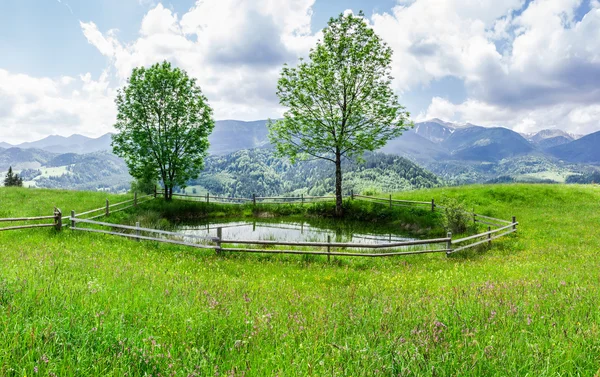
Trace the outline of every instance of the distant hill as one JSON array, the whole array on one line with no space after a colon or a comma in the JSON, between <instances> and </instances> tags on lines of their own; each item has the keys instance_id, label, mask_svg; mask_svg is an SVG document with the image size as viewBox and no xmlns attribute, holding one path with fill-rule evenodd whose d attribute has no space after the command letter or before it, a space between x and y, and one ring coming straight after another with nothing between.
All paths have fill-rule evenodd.
<instances>
[{"instance_id":1,"label":"distant hill","mask_svg":"<svg viewBox=\"0 0 600 377\"><path fill-rule=\"evenodd\" d=\"M529 138L533 143L539 143L544 140L548 139L552 139L557 137L561 137L570 141L576 139L571 135L563 130L557 129L545 129L536 133Z\"/></svg>"},{"instance_id":2,"label":"distant hill","mask_svg":"<svg viewBox=\"0 0 600 377\"><path fill-rule=\"evenodd\" d=\"M49 160L54 157L54 154L46 151L34 149L23 149L12 147L5 149L0 147L0 171L6 171L11 166L16 170L22 169L37 168L45 164Z\"/></svg>"},{"instance_id":3,"label":"distant hill","mask_svg":"<svg viewBox=\"0 0 600 377\"><path fill-rule=\"evenodd\" d=\"M250 197L255 193L262 195L302 194L309 195L322 195L334 192L334 165L320 160L304 161L292 164L286 159L275 157L271 149L255 149L238 151L224 156L209 156L205 162L205 169L198 178L190 182L191 188L186 189L189 194L194 188L200 193L208 192L220 195ZM344 189L349 192L352 188L357 192L372 191L387 192L439 186L443 183L437 176L405 158L377 153L366 153L364 164L344 160L343 169Z\"/></svg>"},{"instance_id":4,"label":"distant hill","mask_svg":"<svg viewBox=\"0 0 600 377\"><path fill-rule=\"evenodd\" d=\"M582 165L599 163L597 133L579 139L559 129L550 129L527 135L521 135L509 129L500 127L482 127L470 124L456 124L433 119L425 122L416 123L414 128L406 131L399 137L390 141L378 151L396 158L403 157L440 176L447 182L460 183L491 182L505 180L549 181L564 182L566 175L586 173ZM0 143L0 173L11 166L18 171L24 171L32 184L42 187L56 187L75 188L94 187L113 190L124 189L128 184L130 178L122 161L110 153L111 134L105 134L97 139L75 134L69 137L51 136L35 142L23 143L17 148L6 143ZM220 171L212 170L210 164L225 156L225 161L238 164L238 160L229 156L240 152L240 161L251 157L272 158L266 120L248 122L232 120L216 121L213 133L209 136L211 157L205 166L212 172L204 177L208 180L228 177L231 186L237 177L223 166ZM273 175L279 177L274 182L281 183L284 175L266 168L248 171L254 175L244 181L259 180L265 185ZM304 174L302 179L307 182L312 176L328 179L318 168L320 164L310 165L312 170L289 168L295 174ZM390 184L377 181L383 179L403 181L399 175L392 177L381 171L387 178L371 176L375 186L399 190ZM255 148L267 154L243 154ZM356 188L368 182L362 178L357 178ZM103 157L107 160L107 170L99 162ZM394 166L406 166L395 161L387 161ZM106 183L103 187L100 177L104 174ZM85 169L96 169L86 176ZM73 177L73 170L78 168L77 178ZM286 179L296 181L293 176L287 174ZM238 171L237 176L247 177ZM409 187L402 183L398 183L403 187Z\"/></svg>"},{"instance_id":5,"label":"distant hill","mask_svg":"<svg viewBox=\"0 0 600 377\"><path fill-rule=\"evenodd\" d=\"M267 120L262 120L249 122L233 120L225 120L215 122L215 127L209 138L210 145L209 154L222 155L244 149L249 149L263 147L269 145L267 125ZM0 142L0 147L4 148L37 149L59 154L70 153L82 154L103 151L111 151L112 133L108 133L97 138L92 138L76 134L66 137L56 135L52 135L40 140L13 145L4 142Z\"/></svg>"},{"instance_id":6,"label":"distant hill","mask_svg":"<svg viewBox=\"0 0 600 377\"><path fill-rule=\"evenodd\" d=\"M223 155L245 149L250 149L264 147L269 145L267 125L268 120L262 120L249 122L233 120L223 120L215 122L215 127L212 133L209 137L210 146L209 153L213 155Z\"/></svg>"},{"instance_id":7,"label":"distant hill","mask_svg":"<svg viewBox=\"0 0 600 377\"><path fill-rule=\"evenodd\" d=\"M438 119L434 119L430 121L417 123L411 131L420 136L434 143L438 144L444 141L455 131L456 127L449 123L442 121Z\"/></svg>"},{"instance_id":8,"label":"distant hill","mask_svg":"<svg viewBox=\"0 0 600 377\"><path fill-rule=\"evenodd\" d=\"M11 145L7 143L0 143L0 146L4 145L11 148L30 149L36 149L54 153L76 153L81 154L102 151L107 151L111 149L112 133L108 133L97 138L92 138L76 134L66 137L56 135L52 135L40 140L32 142L27 142L15 145Z\"/></svg>"},{"instance_id":9,"label":"distant hill","mask_svg":"<svg viewBox=\"0 0 600 377\"><path fill-rule=\"evenodd\" d=\"M0 148L0 174L4 175L10 165L14 171L24 177L26 187L61 188L83 190L96 190L100 189L117 192L127 190L130 186L131 179L124 161L107 151L95 152L87 154L77 154L73 153L59 154L37 149L23 149L14 147L7 149Z\"/></svg>"},{"instance_id":10,"label":"distant hill","mask_svg":"<svg viewBox=\"0 0 600 377\"><path fill-rule=\"evenodd\" d=\"M552 155L562 160L574 163L600 163L600 131L594 133L568 143L548 149L548 152Z\"/></svg>"},{"instance_id":11,"label":"distant hill","mask_svg":"<svg viewBox=\"0 0 600 377\"><path fill-rule=\"evenodd\" d=\"M530 152L534 149L527 140L517 133L509 129L498 127L489 127L472 126L463 128L456 129L441 145L450 151L452 158L459 160L482 161L498 161L505 158L526 154Z\"/></svg>"},{"instance_id":12,"label":"distant hill","mask_svg":"<svg viewBox=\"0 0 600 377\"><path fill-rule=\"evenodd\" d=\"M427 139L412 130L404 132L404 134L399 137L388 142L384 147L379 150L380 152L404 157L423 163L431 162L446 159L450 157L450 153L442 146Z\"/></svg>"},{"instance_id":13,"label":"distant hill","mask_svg":"<svg viewBox=\"0 0 600 377\"><path fill-rule=\"evenodd\" d=\"M558 129L546 129L538 132L528 137L528 140L538 148L542 150L545 150L559 145L566 144L576 139L574 136L562 130Z\"/></svg>"}]
</instances>

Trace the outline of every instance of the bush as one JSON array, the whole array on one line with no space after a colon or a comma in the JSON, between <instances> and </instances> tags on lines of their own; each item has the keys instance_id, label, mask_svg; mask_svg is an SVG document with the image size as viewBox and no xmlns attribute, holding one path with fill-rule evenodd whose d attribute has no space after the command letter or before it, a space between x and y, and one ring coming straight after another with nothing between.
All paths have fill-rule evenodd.
<instances>
[{"instance_id":1,"label":"bush","mask_svg":"<svg viewBox=\"0 0 600 377\"><path fill-rule=\"evenodd\" d=\"M468 228L471 221L471 217L466 208L464 204L453 198L451 198L444 201L443 223L446 230L455 234L461 234L466 232Z\"/></svg>"}]
</instances>

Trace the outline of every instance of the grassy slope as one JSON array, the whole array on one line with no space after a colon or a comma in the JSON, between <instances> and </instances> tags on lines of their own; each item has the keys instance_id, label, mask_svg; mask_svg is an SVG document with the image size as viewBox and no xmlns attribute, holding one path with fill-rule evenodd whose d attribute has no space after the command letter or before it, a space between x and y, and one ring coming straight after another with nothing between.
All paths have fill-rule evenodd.
<instances>
[{"instance_id":1,"label":"grassy slope","mask_svg":"<svg viewBox=\"0 0 600 377\"><path fill-rule=\"evenodd\" d=\"M520 234L498 242L491 250L453 256L427 255L385 260L345 260L329 265L322 259L311 262L298 257L271 258L254 255L218 257L208 252L64 231L61 235L47 229L0 233L0 375L41 375L159 375L270 375L502 375L594 375L600 364L600 267L598 230L600 191L599 187L566 186L505 185L438 189L399 194L395 197L442 201L444 197L458 197L472 204L479 213L508 218L515 214L522 225ZM46 214L58 196L54 191L0 190L0 216ZM102 205L103 194L62 193L58 206L83 210Z\"/></svg>"}]
</instances>

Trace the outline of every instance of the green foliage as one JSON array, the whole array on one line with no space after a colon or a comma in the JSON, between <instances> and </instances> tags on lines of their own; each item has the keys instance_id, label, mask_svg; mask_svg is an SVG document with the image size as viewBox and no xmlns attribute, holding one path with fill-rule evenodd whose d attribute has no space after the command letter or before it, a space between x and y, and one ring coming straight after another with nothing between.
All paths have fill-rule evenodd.
<instances>
[{"instance_id":1,"label":"green foliage","mask_svg":"<svg viewBox=\"0 0 600 377\"><path fill-rule=\"evenodd\" d=\"M600 239L593 227L600 222L600 190L595 186L510 184L436 188L394 194L394 198L426 201L446 197L474 205L477 213L505 219L515 215L520 223L517 235L494 240L492 249L452 255L422 255L385 259L351 259L315 257L306 263L297 256L278 256L227 254L220 256L211 251L199 251L180 246L139 242L106 236L45 229L0 232L0 376L109 376L174 375L319 376L423 375L450 376L594 376L600 362L600 334L597 311L600 294L598 280ZM0 217L48 215L54 206L82 211L100 206L105 198L103 193L18 189L0 189ZM110 196L111 202L131 198Z\"/></svg>"},{"instance_id":2,"label":"green foliage","mask_svg":"<svg viewBox=\"0 0 600 377\"><path fill-rule=\"evenodd\" d=\"M18 174L14 174L12 170L12 167L9 167L9 169L5 177L4 182L4 186L8 187L11 186L22 187L23 185L23 180Z\"/></svg>"},{"instance_id":3,"label":"green foliage","mask_svg":"<svg viewBox=\"0 0 600 377\"><path fill-rule=\"evenodd\" d=\"M384 146L387 141L400 135L410 124L407 111L398 103L398 98L391 86L391 68L392 50L367 26L362 13L357 16L349 14L330 19L327 26L323 31L323 38L309 54L309 61L300 61L297 67L284 66L278 84L278 94L281 105L288 108L282 120L268 123L269 137L280 155L289 156L292 161L312 157L329 161L335 164L335 177L338 215L341 215L342 177L341 162L344 157L361 157L365 151L374 151Z\"/></svg>"},{"instance_id":4,"label":"green foliage","mask_svg":"<svg viewBox=\"0 0 600 377\"><path fill-rule=\"evenodd\" d=\"M140 193L149 194L153 193L157 186L157 181L156 177L155 172L152 168L146 167L142 172L140 176L134 180L131 184L131 191Z\"/></svg>"},{"instance_id":5,"label":"green foliage","mask_svg":"<svg viewBox=\"0 0 600 377\"><path fill-rule=\"evenodd\" d=\"M451 232L455 235L466 233L472 222L472 216L467 209L466 205L462 202L454 198L449 198L443 201L443 222L447 231Z\"/></svg>"},{"instance_id":6,"label":"green foliage","mask_svg":"<svg viewBox=\"0 0 600 377\"><path fill-rule=\"evenodd\" d=\"M116 100L118 111L116 129L120 132L113 136L113 152L124 159L132 177L144 180L149 172L153 173L155 180L160 177L167 192L166 198L171 199L172 189L176 186L183 186L190 179L196 177L202 168L209 144L208 137L214 127L211 109L195 80L189 77L186 72L178 68L174 68L166 61L161 64L156 64L147 69L143 67L135 68L125 87L119 91Z\"/></svg>"}]
</instances>

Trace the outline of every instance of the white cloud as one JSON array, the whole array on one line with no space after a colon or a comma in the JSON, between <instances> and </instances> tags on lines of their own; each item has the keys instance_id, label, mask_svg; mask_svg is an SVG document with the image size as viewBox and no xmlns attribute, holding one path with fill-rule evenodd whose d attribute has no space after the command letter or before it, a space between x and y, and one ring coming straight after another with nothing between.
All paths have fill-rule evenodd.
<instances>
[{"instance_id":1,"label":"white cloud","mask_svg":"<svg viewBox=\"0 0 600 377\"><path fill-rule=\"evenodd\" d=\"M592 132L600 127L600 0L505 0L401 0L391 12L374 14L367 20L394 51L393 65L394 87L406 98L414 91L446 77L456 77L464 83L467 99L460 103L434 96L428 109L421 111L417 118L435 117L484 125L501 125L525 131L557 126L573 132ZM151 0L139 0L142 5L151 6L143 18L137 38L130 41L121 40L114 30L99 30L93 20L79 23L84 36L109 62L106 71L97 79L86 73L78 77L39 78L0 71L0 126L15 133L13 139L29 139L52 132L96 134L110 130L115 116L114 96L117 84L122 86L134 67L169 60L195 77L214 108L216 119L232 118L248 120L279 116L282 111L275 96L277 79L283 62L295 63L299 57L305 57L321 35L310 31L314 0L198 0L190 10L179 14ZM588 1L590 11L580 20L575 14L582 1ZM25 133L23 125L33 127Z\"/></svg>"},{"instance_id":2,"label":"white cloud","mask_svg":"<svg viewBox=\"0 0 600 377\"><path fill-rule=\"evenodd\" d=\"M159 4L148 12L142 21L139 38L128 44L119 41L111 35L102 34L92 22L80 24L89 43L95 46L102 54L110 57L121 82L129 75L134 67L142 65L147 66L166 59L186 70L195 77L212 104L217 118L253 119L279 116L281 112L275 96L276 84L283 63L295 63L299 57L307 54L309 48L315 44L316 37L310 33L311 10L314 0L290 0L284 1L262 0L251 2L240 0L207 0L198 2L189 11L180 16Z\"/></svg>"},{"instance_id":3,"label":"white cloud","mask_svg":"<svg viewBox=\"0 0 600 377\"><path fill-rule=\"evenodd\" d=\"M54 80L47 78L38 78L20 74L12 74L5 70L0 69L0 93L1 103L8 104L7 109L0 107L0 127L2 131L2 141L13 143L42 138L51 134L63 134L82 133L95 136L111 131L115 120L116 112L113 100L115 91L108 86L108 73L104 72L97 80L93 79L89 73L77 79L70 77L64 77Z\"/></svg>"},{"instance_id":4,"label":"white cloud","mask_svg":"<svg viewBox=\"0 0 600 377\"><path fill-rule=\"evenodd\" d=\"M85 36L90 44L94 45L99 51L103 55L107 56L112 57L115 52L114 45L114 41L109 38L106 38L98 29L94 22L90 22L86 23L80 21L80 25Z\"/></svg>"},{"instance_id":5,"label":"white cloud","mask_svg":"<svg viewBox=\"0 0 600 377\"><path fill-rule=\"evenodd\" d=\"M523 1L468 1L417 0L406 6L397 6L391 14L375 14L372 20L373 25L394 50L394 64L395 86L408 97L411 90L451 75L463 80L469 98L461 104L453 104L441 98L433 98L428 109L420 114L418 118L435 117L485 125L502 125L522 130L541 129L555 125L576 132L591 132L600 129L600 114L589 109L591 105L600 102L600 9L595 9L597 1L591 0L592 9L579 21L574 16L582 0L534 0L521 12ZM577 124L575 119L587 119Z\"/></svg>"}]
</instances>

